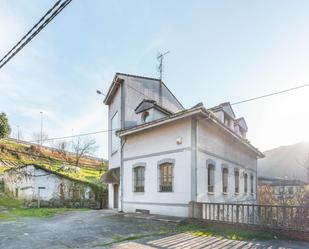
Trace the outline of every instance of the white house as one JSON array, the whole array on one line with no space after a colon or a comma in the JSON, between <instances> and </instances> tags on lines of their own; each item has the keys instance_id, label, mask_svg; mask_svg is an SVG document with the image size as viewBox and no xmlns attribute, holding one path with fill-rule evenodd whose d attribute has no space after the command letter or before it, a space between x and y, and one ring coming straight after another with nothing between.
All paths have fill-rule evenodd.
<instances>
[{"instance_id":1,"label":"white house","mask_svg":"<svg viewBox=\"0 0 309 249\"><path fill-rule=\"evenodd\" d=\"M142 211L157 214L180 216L188 216L188 204L192 201L215 202L256 202L256 193L257 159L264 155L250 144L246 138L247 126L244 118L236 118L230 104L226 103L207 109L201 103L189 109L185 109L163 82L157 79L117 73L111 85L104 102L109 108L109 170L101 179L109 184L109 207L126 212Z\"/></svg>"}]
</instances>

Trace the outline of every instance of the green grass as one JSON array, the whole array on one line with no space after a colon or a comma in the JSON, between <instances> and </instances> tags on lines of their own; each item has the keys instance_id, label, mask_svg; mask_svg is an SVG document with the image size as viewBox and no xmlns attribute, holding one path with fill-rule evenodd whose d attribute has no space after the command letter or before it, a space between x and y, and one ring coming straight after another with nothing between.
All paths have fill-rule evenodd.
<instances>
[{"instance_id":1,"label":"green grass","mask_svg":"<svg viewBox=\"0 0 309 249\"><path fill-rule=\"evenodd\" d=\"M13 199L8 197L0 197L0 220L10 220L15 219L19 217L38 217L45 218L52 217L57 214L59 214L70 211L76 211L76 210L80 211L89 210L84 208L80 209L66 208L27 208L23 207L23 202L18 200ZM1 212L1 208L6 210Z\"/></svg>"}]
</instances>

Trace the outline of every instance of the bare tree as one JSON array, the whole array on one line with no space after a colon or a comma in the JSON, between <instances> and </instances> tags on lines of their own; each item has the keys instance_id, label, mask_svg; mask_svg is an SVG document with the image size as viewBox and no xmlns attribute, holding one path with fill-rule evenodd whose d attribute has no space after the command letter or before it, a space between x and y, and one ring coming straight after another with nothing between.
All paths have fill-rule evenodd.
<instances>
[{"instance_id":1,"label":"bare tree","mask_svg":"<svg viewBox=\"0 0 309 249\"><path fill-rule=\"evenodd\" d=\"M39 132L34 132L32 136L34 141L39 144L41 143L41 133ZM48 134L44 133L42 133L42 144L46 142L47 141L49 137Z\"/></svg>"},{"instance_id":2,"label":"bare tree","mask_svg":"<svg viewBox=\"0 0 309 249\"><path fill-rule=\"evenodd\" d=\"M80 160L83 156L93 154L97 148L97 146L95 146L96 142L94 139L88 140L83 140L79 137L75 143L74 142L73 147L75 155L75 160L76 166L80 166L79 165Z\"/></svg>"},{"instance_id":3,"label":"bare tree","mask_svg":"<svg viewBox=\"0 0 309 249\"><path fill-rule=\"evenodd\" d=\"M67 151L68 145L69 145L67 141L61 141L56 144L56 148L58 149L60 153L65 155Z\"/></svg>"}]
</instances>

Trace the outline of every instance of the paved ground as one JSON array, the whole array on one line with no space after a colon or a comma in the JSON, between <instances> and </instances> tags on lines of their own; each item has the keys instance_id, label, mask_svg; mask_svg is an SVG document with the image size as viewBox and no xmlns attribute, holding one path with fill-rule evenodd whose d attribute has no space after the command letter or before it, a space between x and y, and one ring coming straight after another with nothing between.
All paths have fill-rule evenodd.
<instances>
[{"instance_id":1,"label":"paved ground","mask_svg":"<svg viewBox=\"0 0 309 249\"><path fill-rule=\"evenodd\" d=\"M128 248L132 249L143 248L241 248L309 248L309 243L280 241L258 242L244 242L224 240L206 237L196 237L186 233L161 237L146 237L135 241L120 243L116 245L108 244L117 239L135 235L148 234L153 234L159 231L164 227L174 227L178 224L171 222L167 222L163 220L153 220L146 217L136 218L130 215L115 215L114 211L103 210L98 211L82 211L65 213L52 218L22 218L16 221L0 221L0 248L11 249L57 249L80 248L86 249L91 248Z\"/></svg>"}]
</instances>

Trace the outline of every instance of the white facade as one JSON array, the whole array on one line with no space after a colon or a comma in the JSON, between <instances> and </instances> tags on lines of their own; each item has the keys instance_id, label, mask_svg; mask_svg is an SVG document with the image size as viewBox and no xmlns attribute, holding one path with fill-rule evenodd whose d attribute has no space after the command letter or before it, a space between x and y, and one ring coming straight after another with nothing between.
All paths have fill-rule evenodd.
<instances>
[{"instance_id":1,"label":"white facade","mask_svg":"<svg viewBox=\"0 0 309 249\"><path fill-rule=\"evenodd\" d=\"M109 151L109 169L120 167L120 183L109 184L109 208L116 208L120 211L128 212L147 211L151 213L186 217L188 213L188 205L190 201L213 202L256 202L256 184L257 158L262 156L260 152L244 140L239 134L234 131L234 127L237 122L232 109L224 104L223 108L219 107L214 110L215 117L211 117L210 113L201 105L185 110L180 106L173 110L171 115L161 114L154 118L154 113L158 114L158 110L152 109L146 112L152 115L148 123L141 123L141 114L132 113L133 107L137 106L146 97L141 95L138 99L137 94L124 93L127 78L121 81L117 91L107 96L105 103L109 105L109 121L118 111L122 118L119 122L121 144L116 152ZM172 165L172 186L168 191L162 190L160 165ZM135 191L137 183L134 174L136 167L140 167L144 170L143 179L143 191ZM214 179L213 190L209 192L208 173L208 167L211 163L214 167ZM227 181L227 191L223 192L223 177L222 168L227 168L228 172ZM239 190L235 194L235 170L239 172ZM160 105L168 110L169 104L178 103L174 96L170 95L170 102L166 101L168 105ZM127 110L122 107L122 103L130 103L130 114L126 115ZM245 194L244 178L247 173L247 191ZM230 121L224 126L224 117L225 113ZM135 76L131 76L129 83L133 81ZM110 133L109 142L111 148L111 137ZM131 121L126 121L129 116ZM118 197L115 203L115 196ZM161 84L157 80L156 84ZM133 125L126 126L129 123Z\"/></svg>"}]
</instances>

